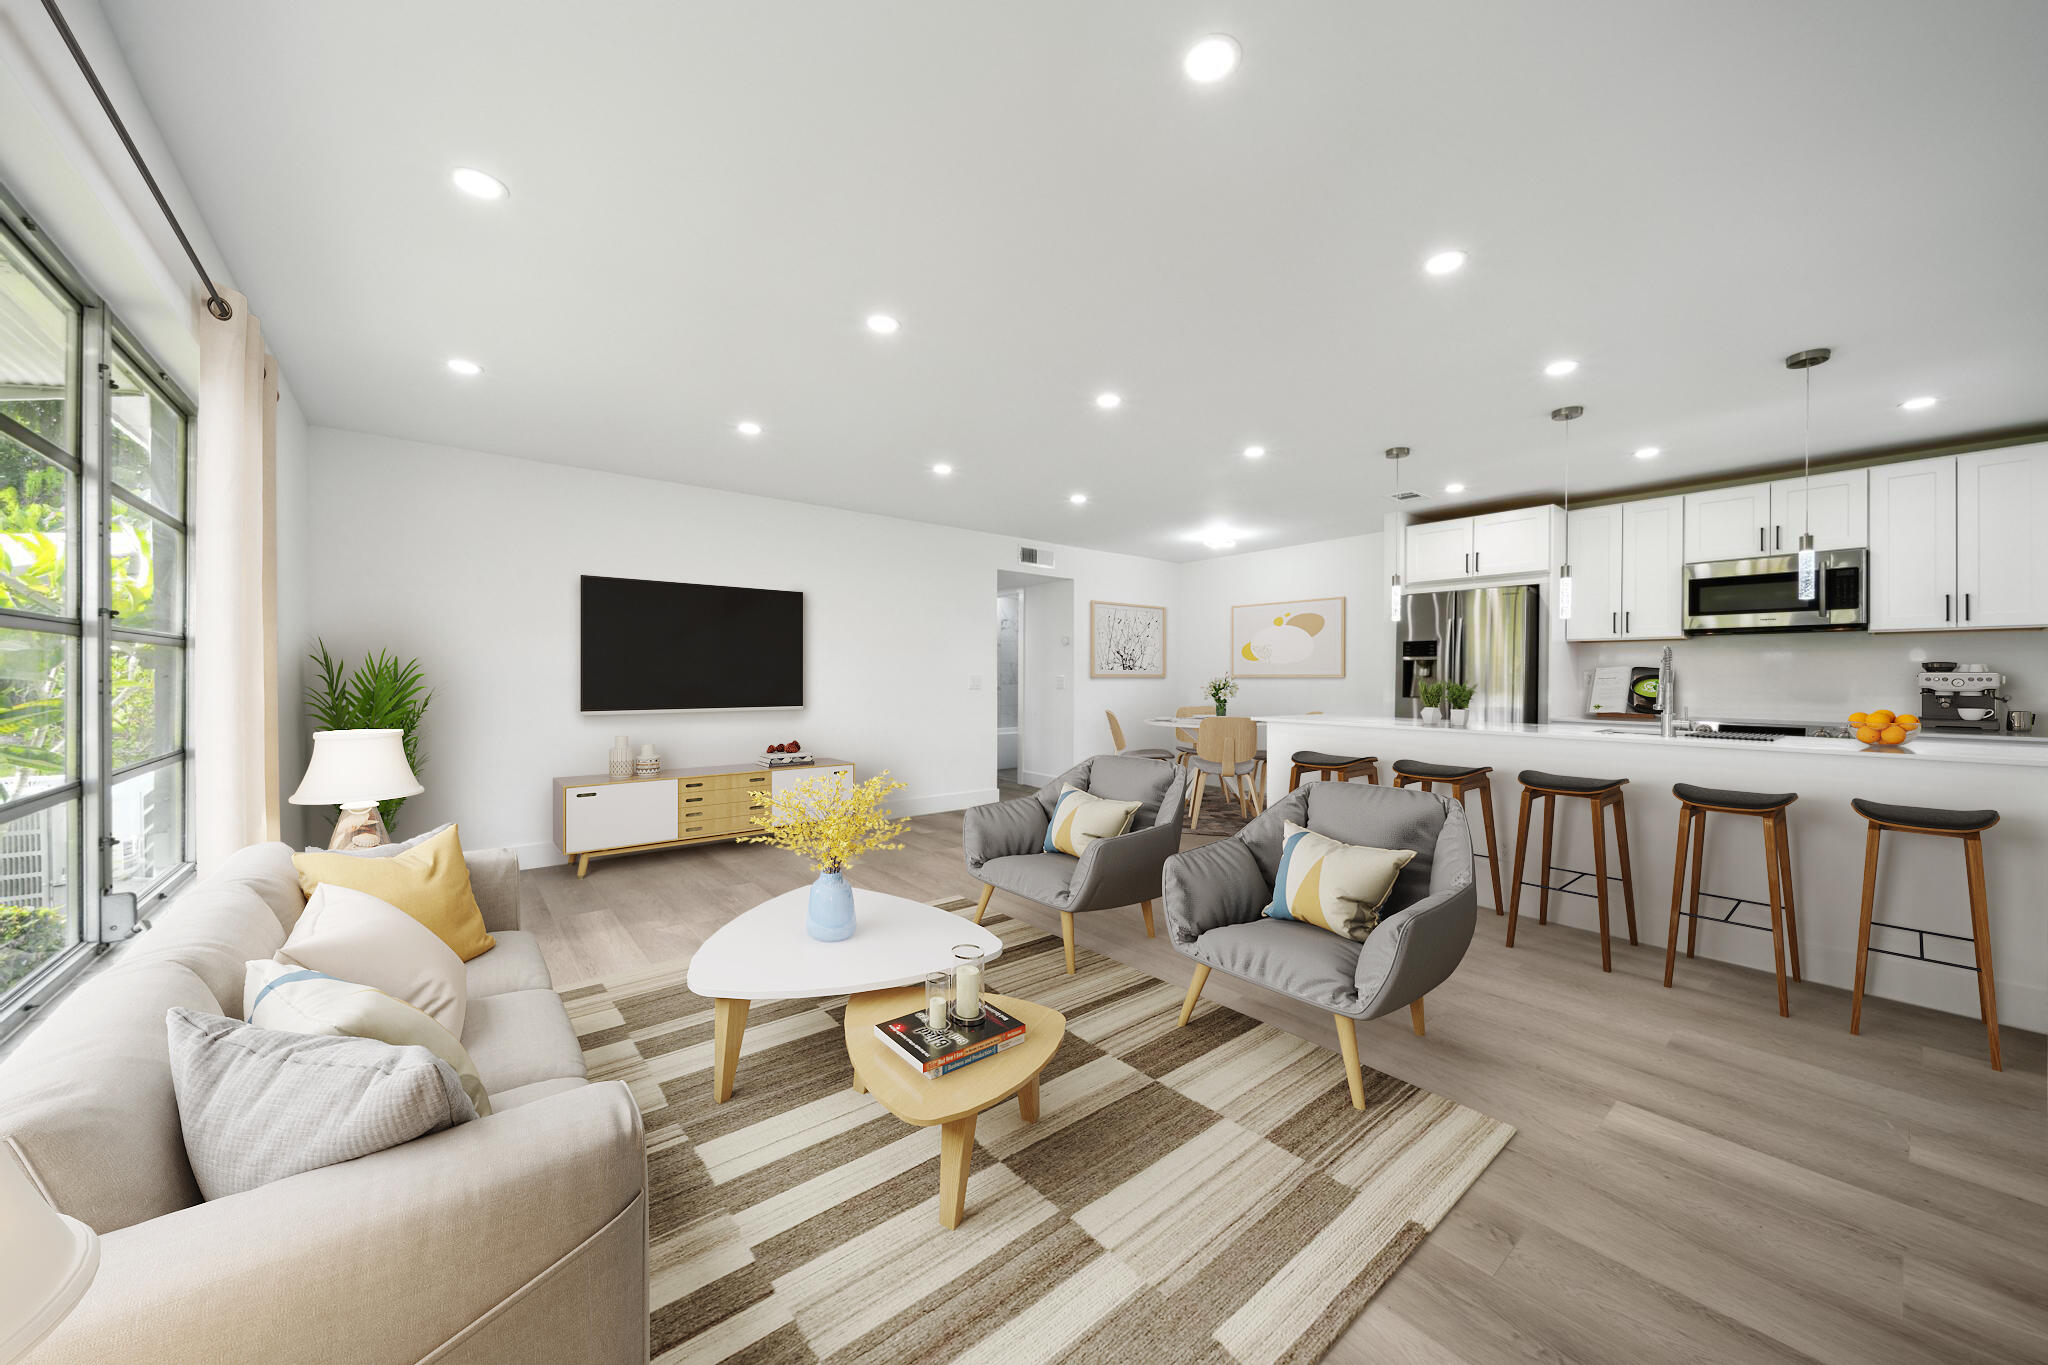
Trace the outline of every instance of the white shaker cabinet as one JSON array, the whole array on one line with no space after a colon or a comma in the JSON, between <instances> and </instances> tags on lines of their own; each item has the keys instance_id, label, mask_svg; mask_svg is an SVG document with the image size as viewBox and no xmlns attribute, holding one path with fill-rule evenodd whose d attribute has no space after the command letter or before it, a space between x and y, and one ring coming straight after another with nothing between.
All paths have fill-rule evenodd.
<instances>
[{"instance_id":1,"label":"white shaker cabinet","mask_svg":"<svg viewBox=\"0 0 2048 1365\"><path fill-rule=\"evenodd\" d=\"M1869 543L1869 470L1857 469L1812 475L1810 481L1804 477L1780 479L1771 483L1771 553L1795 553L1799 548L1800 536L1810 528L1817 550L1865 548Z\"/></svg>"},{"instance_id":2,"label":"white shaker cabinet","mask_svg":"<svg viewBox=\"0 0 2048 1365\"><path fill-rule=\"evenodd\" d=\"M1953 456L1873 467L1869 470L1870 582L1870 628L1874 631L1915 631L1955 629L1959 621L1957 577L1957 462Z\"/></svg>"},{"instance_id":3,"label":"white shaker cabinet","mask_svg":"<svg viewBox=\"0 0 2048 1365\"><path fill-rule=\"evenodd\" d=\"M1473 544L1473 522L1470 517L1451 520L1411 525L1406 528L1406 581L1417 584L1469 577Z\"/></svg>"},{"instance_id":4,"label":"white shaker cabinet","mask_svg":"<svg viewBox=\"0 0 2048 1365\"><path fill-rule=\"evenodd\" d=\"M2048 443L1966 453L1955 458L1955 485L1958 624L1962 628L2019 628L2048 626L2048 532Z\"/></svg>"},{"instance_id":5,"label":"white shaker cabinet","mask_svg":"<svg viewBox=\"0 0 2048 1365\"><path fill-rule=\"evenodd\" d=\"M1552 508L1546 505L1486 514L1472 518L1472 574L1480 576L1547 572L1551 567L1550 535Z\"/></svg>"},{"instance_id":6,"label":"white shaker cabinet","mask_svg":"<svg viewBox=\"0 0 2048 1365\"><path fill-rule=\"evenodd\" d=\"M1671 496L1622 504L1622 633L1628 638L1677 638L1683 634L1683 587L1685 497Z\"/></svg>"},{"instance_id":7,"label":"white shaker cabinet","mask_svg":"<svg viewBox=\"0 0 2048 1365\"><path fill-rule=\"evenodd\" d=\"M1624 504L1572 510L1568 517L1568 543L1559 553L1571 563L1573 592L1572 616L1566 623L1566 638L1573 642L1614 640L1622 637L1622 607L1625 554Z\"/></svg>"},{"instance_id":8,"label":"white shaker cabinet","mask_svg":"<svg viewBox=\"0 0 2048 1365\"><path fill-rule=\"evenodd\" d=\"M1757 483L1684 495L1684 561L1693 562L1746 558L1768 552L1772 514L1771 484Z\"/></svg>"}]
</instances>

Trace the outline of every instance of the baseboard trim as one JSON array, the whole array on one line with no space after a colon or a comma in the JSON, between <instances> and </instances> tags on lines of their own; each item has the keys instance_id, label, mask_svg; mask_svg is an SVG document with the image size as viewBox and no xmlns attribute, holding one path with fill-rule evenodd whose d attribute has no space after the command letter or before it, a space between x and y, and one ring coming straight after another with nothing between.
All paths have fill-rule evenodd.
<instances>
[{"instance_id":1,"label":"baseboard trim","mask_svg":"<svg viewBox=\"0 0 2048 1365\"><path fill-rule=\"evenodd\" d=\"M1035 787L1042 787L1053 781L1060 774L1030 772L1018 769L1018 780L1019 784Z\"/></svg>"}]
</instances>

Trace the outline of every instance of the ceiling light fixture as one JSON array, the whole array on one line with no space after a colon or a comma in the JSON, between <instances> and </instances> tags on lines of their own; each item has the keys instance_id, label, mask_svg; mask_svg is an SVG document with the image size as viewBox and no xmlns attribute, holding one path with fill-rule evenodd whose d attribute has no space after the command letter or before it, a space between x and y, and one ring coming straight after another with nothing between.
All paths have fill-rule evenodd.
<instances>
[{"instance_id":1,"label":"ceiling light fixture","mask_svg":"<svg viewBox=\"0 0 2048 1365\"><path fill-rule=\"evenodd\" d=\"M949 476L954 472L952 464L942 462L931 465L931 472L938 476Z\"/></svg>"},{"instance_id":2,"label":"ceiling light fixture","mask_svg":"<svg viewBox=\"0 0 2048 1365\"><path fill-rule=\"evenodd\" d=\"M1564 424L1564 496L1565 530L1564 551L1559 571L1558 598L1558 616L1560 620L1570 620L1573 598L1569 544L1569 519L1571 488L1570 423L1583 415L1583 406L1573 405L1552 410L1551 418Z\"/></svg>"},{"instance_id":3,"label":"ceiling light fixture","mask_svg":"<svg viewBox=\"0 0 2048 1365\"><path fill-rule=\"evenodd\" d=\"M479 376L482 372L482 367L474 361L457 357L448 359L445 365L449 371L460 376L469 377Z\"/></svg>"},{"instance_id":4,"label":"ceiling light fixture","mask_svg":"<svg viewBox=\"0 0 2048 1365\"><path fill-rule=\"evenodd\" d=\"M895 317L882 313L872 313L865 320L865 325L870 332L880 336L893 336L900 330L900 323Z\"/></svg>"},{"instance_id":5,"label":"ceiling light fixture","mask_svg":"<svg viewBox=\"0 0 2048 1365\"><path fill-rule=\"evenodd\" d=\"M1227 550L1235 548L1237 542L1232 539L1217 536L1204 538L1203 543L1206 548L1213 550Z\"/></svg>"},{"instance_id":6,"label":"ceiling light fixture","mask_svg":"<svg viewBox=\"0 0 2048 1365\"><path fill-rule=\"evenodd\" d=\"M1444 486L1444 492L1447 494L1459 494L1466 491L1466 485L1462 483L1451 483Z\"/></svg>"},{"instance_id":7,"label":"ceiling light fixture","mask_svg":"<svg viewBox=\"0 0 2048 1365\"><path fill-rule=\"evenodd\" d=\"M1242 454L1245 459L1256 460L1264 458L1267 452L1265 447L1261 445L1249 445L1244 448Z\"/></svg>"},{"instance_id":8,"label":"ceiling light fixture","mask_svg":"<svg viewBox=\"0 0 2048 1365\"><path fill-rule=\"evenodd\" d=\"M488 174L471 168L459 167L451 171L451 179L456 188L467 195L481 200L492 201L502 200L508 196L509 190L503 182Z\"/></svg>"},{"instance_id":9,"label":"ceiling light fixture","mask_svg":"<svg viewBox=\"0 0 2048 1365\"><path fill-rule=\"evenodd\" d=\"M1097 394L1093 401L1095 406L1100 410L1109 411L1118 409L1122 404L1123 400L1120 394L1112 391L1107 391Z\"/></svg>"},{"instance_id":10,"label":"ceiling light fixture","mask_svg":"<svg viewBox=\"0 0 2048 1365\"><path fill-rule=\"evenodd\" d=\"M1811 531L1811 515L1812 501L1810 483L1811 445L1811 390L1812 370L1831 359L1831 348L1822 347L1801 351L1785 358L1785 367L1801 372L1804 385L1803 493L1804 513L1803 529L1798 544L1797 575L1797 591L1800 602L1813 601L1818 595L1816 540Z\"/></svg>"},{"instance_id":11,"label":"ceiling light fixture","mask_svg":"<svg viewBox=\"0 0 2048 1365\"><path fill-rule=\"evenodd\" d=\"M763 428L761 424L752 420L741 420L735 424L735 431L741 436L751 438L760 437L763 433Z\"/></svg>"},{"instance_id":12,"label":"ceiling light fixture","mask_svg":"<svg viewBox=\"0 0 2048 1365\"><path fill-rule=\"evenodd\" d=\"M1390 620L1398 624L1403 618L1402 576L1398 571L1399 558L1396 558L1397 570L1391 575L1389 598ZM1398 501L1401 486L1399 461L1408 457L1412 451L1407 447L1394 447L1384 450L1385 458L1392 463L1394 494Z\"/></svg>"},{"instance_id":13,"label":"ceiling light fixture","mask_svg":"<svg viewBox=\"0 0 2048 1365\"><path fill-rule=\"evenodd\" d=\"M1905 411L1914 412L1926 410L1936 405L1939 400L1934 396L1917 396L1903 401L1898 406Z\"/></svg>"},{"instance_id":14,"label":"ceiling light fixture","mask_svg":"<svg viewBox=\"0 0 2048 1365\"><path fill-rule=\"evenodd\" d=\"M1570 359L1559 359L1545 365L1544 372L1549 377L1562 377L1573 373L1578 367L1578 361Z\"/></svg>"},{"instance_id":15,"label":"ceiling light fixture","mask_svg":"<svg viewBox=\"0 0 2048 1365\"><path fill-rule=\"evenodd\" d=\"M1653 446L1646 446L1636 449L1633 453L1634 458L1641 460L1649 460L1658 457L1661 453L1661 448Z\"/></svg>"},{"instance_id":16,"label":"ceiling light fixture","mask_svg":"<svg viewBox=\"0 0 2048 1365\"><path fill-rule=\"evenodd\" d=\"M1080 492L1076 492L1069 495L1068 501L1074 505L1084 505L1088 500L1088 496L1084 493Z\"/></svg>"},{"instance_id":17,"label":"ceiling light fixture","mask_svg":"<svg viewBox=\"0 0 2048 1365\"><path fill-rule=\"evenodd\" d=\"M1468 254L1460 250L1445 250L1432 255L1423 263L1425 271L1433 275L1444 275L1456 272L1468 261Z\"/></svg>"},{"instance_id":18,"label":"ceiling light fixture","mask_svg":"<svg viewBox=\"0 0 2048 1365\"><path fill-rule=\"evenodd\" d=\"M1226 35L1217 34L1204 37L1188 49L1183 59L1183 69L1189 79L1200 84L1211 84L1227 78L1238 66L1241 56L1241 48L1234 39Z\"/></svg>"}]
</instances>

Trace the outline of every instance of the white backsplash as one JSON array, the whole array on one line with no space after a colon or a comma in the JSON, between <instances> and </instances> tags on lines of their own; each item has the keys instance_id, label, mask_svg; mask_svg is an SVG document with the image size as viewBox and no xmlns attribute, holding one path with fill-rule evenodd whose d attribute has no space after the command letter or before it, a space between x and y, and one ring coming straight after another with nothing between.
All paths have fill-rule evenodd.
<instances>
[{"instance_id":1,"label":"white backsplash","mask_svg":"<svg viewBox=\"0 0 2048 1365\"><path fill-rule=\"evenodd\" d=\"M2048 630L1994 632L1887 634L1821 632L1707 637L1683 640L1576 644L1570 647L1577 681L1576 696L1552 697L1552 715L1560 719L1584 716L1590 669L1607 665L1655 666L1664 643L1674 648L1680 712L1698 718L1733 718L1795 722L1838 722L1855 710L1917 711L1919 699L1914 677L1924 659L1977 664L2008 675L2006 694L2015 708L2048 711Z\"/></svg>"}]
</instances>

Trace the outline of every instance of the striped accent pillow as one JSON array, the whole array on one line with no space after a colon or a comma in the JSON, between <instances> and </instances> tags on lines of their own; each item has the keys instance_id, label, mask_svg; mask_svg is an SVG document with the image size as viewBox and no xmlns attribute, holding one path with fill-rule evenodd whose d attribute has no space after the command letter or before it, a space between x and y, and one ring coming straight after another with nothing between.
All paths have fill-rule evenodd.
<instances>
[{"instance_id":1,"label":"striped accent pillow","mask_svg":"<svg viewBox=\"0 0 2048 1365\"><path fill-rule=\"evenodd\" d=\"M1381 908L1391 894L1400 872L1416 855L1413 850L1393 850L1345 844L1289 821L1284 824L1283 845L1272 902L1262 913L1267 917L1302 922L1362 942L1378 926Z\"/></svg>"},{"instance_id":2,"label":"striped accent pillow","mask_svg":"<svg viewBox=\"0 0 2048 1365\"><path fill-rule=\"evenodd\" d=\"M1094 796L1071 785L1065 785L1054 811L1043 844L1043 851L1081 855L1089 845L1101 839L1116 837L1126 832L1143 802L1138 801L1120 802Z\"/></svg>"}]
</instances>

